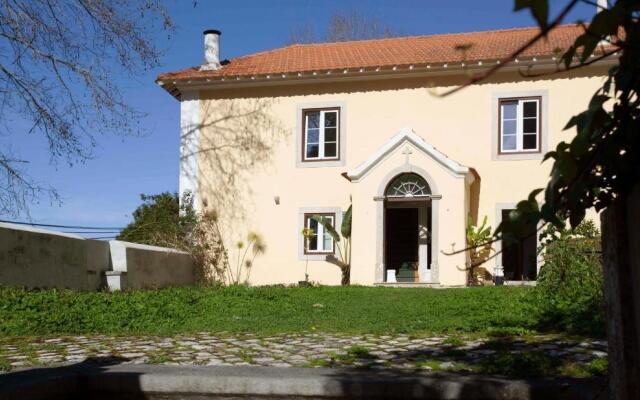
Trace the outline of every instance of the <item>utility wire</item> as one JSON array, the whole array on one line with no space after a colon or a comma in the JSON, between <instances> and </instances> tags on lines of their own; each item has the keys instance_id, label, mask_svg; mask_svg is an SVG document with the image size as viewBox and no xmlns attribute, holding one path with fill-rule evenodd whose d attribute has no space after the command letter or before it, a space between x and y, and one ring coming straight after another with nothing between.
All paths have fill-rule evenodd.
<instances>
[{"instance_id":1,"label":"utility wire","mask_svg":"<svg viewBox=\"0 0 640 400\"><path fill-rule=\"evenodd\" d=\"M98 227L76 226L61 225L43 224L33 223L13 221L4 220L0 220L0 222L20 225L24 225L44 227L64 228L71 229L88 229L101 231L110 230L116 230L119 232L125 228L119 227ZM108 232L95 232L98 233L110 233Z\"/></svg>"},{"instance_id":2,"label":"utility wire","mask_svg":"<svg viewBox=\"0 0 640 400\"><path fill-rule=\"evenodd\" d=\"M116 233L120 233L120 231L64 231L64 233L81 234L95 234L99 233L101 234Z\"/></svg>"}]
</instances>

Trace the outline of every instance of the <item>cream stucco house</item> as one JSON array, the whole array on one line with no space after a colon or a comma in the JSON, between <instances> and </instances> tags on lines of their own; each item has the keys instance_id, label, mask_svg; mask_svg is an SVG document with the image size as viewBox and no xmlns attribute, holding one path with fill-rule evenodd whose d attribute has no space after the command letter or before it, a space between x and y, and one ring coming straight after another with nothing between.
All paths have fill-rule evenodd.
<instances>
[{"instance_id":1,"label":"cream stucco house","mask_svg":"<svg viewBox=\"0 0 640 400\"><path fill-rule=\"evenodd\" d=\"M323 214L339 226L345 209L353 205L352 283L365 285L458 286L466 285L466 254L445 254L466 247L465 228L469 214L475 222L486 216L493 227L534 188L544 186L552 164L541 162L544 153L573 134L562 130L569 118L584 108L614 60L604 60L583 69L549 75L557 67L556 49L566 49L581 32L579 26L568 25L557 28L547 40L535 45L488 80L445 97L436 96L468 81L470 73L484 71L495 65L538 32L533 28L321 44L295 45L223 61L219 59L220 31L205 31L205 64L158 76L158 84L179 100L181 109L181 147L180 192L192 191L197 209L207 207L218 212L226 245L230 248L250 231L261 233L268 250L256 259L251 278L253 284L294 283L304 278L306 265L311 280L327 284L339 284L340 270L325 260L336 248L329 235L310 217ZM539 265L535 235L517 248L511 246L489 263L489 271L503 266L506 280L535 280ZM308 242L300 235L304 226L316 233Z\"/></svg>"}]
</instances>

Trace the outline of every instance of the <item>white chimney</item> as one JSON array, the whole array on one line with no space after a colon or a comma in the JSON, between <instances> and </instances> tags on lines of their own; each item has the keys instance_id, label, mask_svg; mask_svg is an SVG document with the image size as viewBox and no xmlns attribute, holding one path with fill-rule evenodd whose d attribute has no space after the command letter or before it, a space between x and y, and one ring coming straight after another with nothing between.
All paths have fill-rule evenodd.
<instances>
[{"instance_id":1,"label":"white chimney","mask_svg":"<svg viewBox=\"0 0 640 400\"><path fill-rule=\"evenodd\" d=\"M608 9L608 0L597 0L597 12Z\"/></svg>"},{"instance_id":2,"label":"white chimney","mask_svg":"<svg viewBox=\"0 0 640 400\"><path fill-rule=\"evenodd\" d=\"M206 30L203 32L204 36L204 55L205 61L201 68L203 70L216 70L221 68L220 59L220 41L221 31L211 29L213 30Z\"/></svg>"}]
</instances>

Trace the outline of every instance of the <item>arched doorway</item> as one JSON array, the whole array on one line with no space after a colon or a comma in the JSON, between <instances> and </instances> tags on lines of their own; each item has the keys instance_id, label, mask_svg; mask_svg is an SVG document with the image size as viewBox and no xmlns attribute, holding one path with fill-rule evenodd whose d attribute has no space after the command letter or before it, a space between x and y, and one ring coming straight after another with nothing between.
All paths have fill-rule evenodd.
<instances>
[{"instance_id":1,"label":"arched doorway","mask_svg":"<svg viewBox=\"0 0 640 400\"><path fill-rule=\"evenodd\" d=\"M430 270L431 256L432 208L432 191L426 180L419 174L412 172L398 174L390 181L385 190L384 197L384 282L413 283L431 281Z\"/></svg>"}]
</instances>

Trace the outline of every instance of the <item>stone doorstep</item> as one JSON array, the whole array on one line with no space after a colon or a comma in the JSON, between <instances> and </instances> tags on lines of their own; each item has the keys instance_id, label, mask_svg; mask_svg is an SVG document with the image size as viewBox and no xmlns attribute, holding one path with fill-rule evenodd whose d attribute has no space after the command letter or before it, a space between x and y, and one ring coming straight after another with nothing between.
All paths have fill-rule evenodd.
<instances>
[{"instance_id":1,"label":"stone doorstep","mask_svg":"<svg viewBox=\"0 0 640 400\"><path fill-rule=\"evenodd\" d=\"M394 371L360 371L318 368L287 368L243 366L169 366L124 364L108 366L81 364L69 367L24 370L17 372L0 375L0 399L35 398L48 399L57 397L99 394L107 398L116 398L138 394L151 394L151 398L175 398L171 395L188 395L200 398L216 398L220 396L245 396L254 398L321 397L325 398L410 399L544 399L555 398L590 399L607 387L603 378L578 379L568 378L529 380L512 380L488 377L426 371L419 374ZM86 388L90 393L79 393L80 388Z\"/></svg>"}]
</instances>

